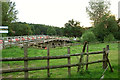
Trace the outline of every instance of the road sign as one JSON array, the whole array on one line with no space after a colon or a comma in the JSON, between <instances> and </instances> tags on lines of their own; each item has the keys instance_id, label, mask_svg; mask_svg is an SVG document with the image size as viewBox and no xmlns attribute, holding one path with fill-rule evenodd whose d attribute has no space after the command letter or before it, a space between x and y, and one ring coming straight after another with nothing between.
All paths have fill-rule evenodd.
<instances>
[{"instance_id":1,"label":"road sign","mask_svg":"<svg viewBox=\"0 0 120 80\"><path fill-rule=\"evenodd\" d=\"M0 26L0 33L8 33L8 26Z\"/></svg>"}]
</instances>

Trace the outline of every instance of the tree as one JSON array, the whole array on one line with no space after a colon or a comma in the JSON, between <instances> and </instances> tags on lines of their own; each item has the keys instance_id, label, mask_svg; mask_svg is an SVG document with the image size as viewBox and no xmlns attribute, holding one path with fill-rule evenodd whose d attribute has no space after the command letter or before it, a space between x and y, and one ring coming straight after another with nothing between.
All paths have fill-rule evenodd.
<instances>
[{"instance_id":1,"label":"tree","mask_svg":"<svg viewBox=\"0 0 120 80\"><path fill-rule=\"evenodd\" d=\"M63 32L62 28L56 27L54 27L55 31L56 31L56 35L59 36L63 36Z\"/></svg>"},{"instance_id":2,"label":"tree","mask_svg":"<svg viewBox=\"0 0 120 80\"><path fill-rule=\"evenodd\" d=\"M104 37L107 37L105 36L112 34L115 38L116 36L117 31L118 33L118 27L117 23L115 19L115 16L106 14L106 15L103 16L100 20L99 24L94 25L96 26L94 30L94 33L99 41L104 41Z\"/></svg>"},{"instance_id":3,"label":"tree","mask_svg":"<svg viewBox=\"0 0 120 80\"><path fill-rule=\"evenodd\" d=\"M113 41L115 40L114 35L110 33L110 34L105 36L104 38L104 42L108 42Z\"/></svg>"},{"instance_id":4,"label":"tree","mask_svg":"<svg viewBox=\"0 0 120 80\"><path fill-rule=\"evenodd\" d=\"M47 30L47 35L53 36L51 35L56 35L56 31L55 31L54 27L49 27Z\"/></svg>"},{"instance_id":5,"label":"tree","mask_svg":"<svg viewBox=\"0 0 120 80\"><path fill-rule=\"evenodd\" d=\"M8 25L13 22L16 21L17 17L16 16L18 12L15 8L16 4L15 6L15 2L9 2L11 1L7 2L2 2L2 24L4 25Z\"/></svg>"},{"instance_id":6,"label":"tree","mask_svg":"<svg viewBox=\"0 0 120 80\"><path fill-rule=\"evenodd\" d=\"M18 22L16 23L12 23L11 25L11 29L15 32L10 34L16 36L30 35L32 34L31 27L29 24L25 23Z\"/></svg>"},{"instance_id":7,"label":"tree","mask_svg":"<svg viewBox=\"0 0 120 80\"><path fill-rule=\"evenodd\" d=\"M17 16L16 16L18 12L15 8L16 4L15 6L15 2L7 1L9 2L2 2L2 25L5 26L9 26L8 30L9 28L9 35L12 34L13 31L10 26L13 21L14 23L17 19Z\"/></svg>"},{"instance_id":8,"label":"tree","mask_svg":"<svg viewBox=\"0 0 120 80\"><path fill-rule=\"evenodd\" d=\"M89 5L90 6L86 7L86 11L88 14L90 18L90 20L94 21L94 25L100 22L100 18L107 13L108 14L110 14L110 9L109 11L110 3L109 1L99 0L90 0Z\"/></svg>"},{"instance_id":9,"label":"tree","mask_svg":"<svg viewBox=\"0 0 120 80\"><path fill-rule=\"evenodd\" d=\"M117 21L118 27L118 32L117 30L115 38L119 40L120 40L120 17Z\"/></svg>"},{"instance_id":10,"label":"tree","mask_svg":"<svg viewBox=\"0 0 120 80\"><path fill-rule=\"evenodd\" d=\"M84 33L83 34L81 38L82 43L83 42L87 41L88 42L92 42L96 41L96 38L94 34L91 30L88 30Z\"/></svg>"},{"instance_id":11,"label":"tree","mask_svg":"<svg viewBox=\"0 0 120 80\"><path fill-rule=\"evenodd\" d=\"M76 21L75 22L72 18L72 20L69 20L68 23L65 24L65 26L64 30L65 36L72 37L80 37L82 34L82 27L80 26L80 22Z\"/></svg>"}]
</instances>

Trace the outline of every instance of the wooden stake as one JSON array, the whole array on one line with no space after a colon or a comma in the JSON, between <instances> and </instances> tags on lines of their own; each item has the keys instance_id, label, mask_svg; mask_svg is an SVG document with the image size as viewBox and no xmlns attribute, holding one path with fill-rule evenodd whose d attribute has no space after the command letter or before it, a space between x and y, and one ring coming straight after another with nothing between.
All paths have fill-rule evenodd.
<instances>
[{"instance_id":1,"label":"wooden stake","mask_svg":"<svg viewBox=\"0 0 120 80\"><path fill-rule=\"evenodd\" d=\"M87 56L86 63L88 63L88 56L89 58L88 49L88 43L87 46L87 54L86 58ZM88 70L88 64L86 64L86 70Z\"/></svg>"},{"instance_id":2,"label":"wooden stake","mask_svg":"<svg viewBox=\"0 0 120 80\"><path fill-rule=\"evenodd\" d=\"M28 41L25 45L24 43L24 58L27 58L28 56L27 48L28 46ZM24 68L27 69L28 67L28 60L24 60ZM23 72L26 74L24 74L25 78L28 78L28 71L27 70Z\"/></svg>"},{"instance_id":3,"label":"wooden stake","mask_svg":"<svg viewBox=\"0 0 120 80\"><path fill-rule=\"evenodd\" d=\"M103 48L103 53L104 51L103 56L103 60L106 60L105 54L106 52L105 48ZM104 61L103 64L103 69L106 69L107 65L107 61Z\"/></svg>"},{"instance_id":4,"label":"wooden stake","mask_svg":"<svg viewBox=\"0 0 120 80\"><path fill-rule=\"evenodd\" d=\"M85 41L82 52L79 62L79 64L77 72L79 72L79 70L80 70L83 58L83 54L84 54L87 43L87 41Z\"/></svg>"},{"instance_id":5,"label":"wooden stake","mask_svg":"<svg viewBox=\"0 0 120 80\"><path fill-rule=\"evenodd\" d=\"M71 67L68 67L68 74L70 77L71 73ZM70 65L71 64L70 61L70 57L68 57L68 64ZM68 53L70 56L70 47L68 47Z\"/></svg>"},{"instance_id":6,"label":"wooden stake","mask_svg":"<svg viewBox=\"0 0 120 80\"><path fill-rule=\"evenodd\" d=\"M105 52L105 56L107 60L107 64L108 63L111 70L112 73L113 71L112 67L108 58L108 55L106 53L108 52L109 48L108 44L107 46L107 51Z\"/></svg>"},{"instance_id":7,"label":"wooden stake","mask_svg":"<svg viewBox=\"0 0 120 80\"><path fill-rule=\"evenodd\" d=\"M47 68L48 66L47 73L48 77L50 77L50 73L49 66L49 59L47 59ZM48 44L47 51L47 55L49 58L49 46Z\"/></svg>"}]
</instances>

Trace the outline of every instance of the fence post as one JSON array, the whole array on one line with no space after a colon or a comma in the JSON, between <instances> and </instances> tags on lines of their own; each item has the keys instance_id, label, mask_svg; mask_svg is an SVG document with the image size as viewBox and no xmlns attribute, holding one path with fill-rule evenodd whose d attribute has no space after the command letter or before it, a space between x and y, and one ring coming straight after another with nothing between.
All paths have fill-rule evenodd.
<instances>
[{"instance_id":1,"label":"fence post","mask_svg":"<svg viewBox=\"0 0 120 80\"><path fill-rule=\"evenodd\" d=\"M20 39L19 37L17 44L17 47L20 43Z\"/></svg>"},{"instance_id":2,"label":"fence post","mask_svg":"<svg viewBox=\"0 0 120 80\"><path fill-rule=\"evenodd\" d=\"M37 35L35 40L34 40L36 43L37 48L38 48L38 44Z\"/></svg>"},{"instance_id":3,"label":"fence post","mask_svg":"<svg viewBox=\"0 0 120 80\"><path fill-rule=\"evenodd\" d=\"M79 62L77 73L78 72L80 71L80 68L84 69L82 68L84 67L82 63L83 63L83 55L84 57L83 53L85 52L86 44L87 46L87 41L85 41L84 44L82 51L82 54L79 56L81 56Z\"/></svg>"},{"instance_id":4,"label":"fence post","mask_svg":"<svg viewBox=\"0 0 120 80\"><path fill-rule=\"evenodd\" d=\"M23 43L22 43L24 46L24 39L23 41L22 39Z\"/></svg>"},{"instance_id":5,"label":"fence post","mask_svg":"<svg viewBox=\"0 0 120 80\"><path fill-rule=\"evenodd\" d=\"M107 49L103 48L103 61L104 59L103 64L103 69L106 69L107 65L106 57L105 54L106 50Z\"/></svg>"},{"instance_id":6,"label":"fence post","mask_svg":"<svg viewBox=\"0 0 120 80\"><path fill-rule=\"evenodd\" d=\"M15 39L15 46L17 46L17 41Z\"/></svg>"},{"instance_id":7,"label":"fence post","mask_svg":"<svg viewBox=\"0 0 120 80\"><path fill-rule=\"evenodd\" d=\"M12 44L12 38L10 38L10 48Z\"/></svg>"},{"instance_id":8,"label":"fence post","mask_svg":"<svg viewBox=\"0 0 120 80\"><path fill-rule=\"evenodd\" d=\"M25 67L24 76L26 78L28 78L28 71L26 70L28 67L28 61L26 60L24 60L24 69ZM27 59L28 55L27 48L28 46L28 42L24 44L24 58Z\"/></svg>"},{"instance_id":9,"label":"fence post","mask_svg":"<svg viewBox=\"0 0 120 80\"><path fill-rule=\"evenodd\" d=\"M66 46L65 41L64 39L64 46Z\"/></svg>"},{"instance_id":10,"label":"fence post","mask_svg":"<svg viewBox=\"0 0 120 80\"><path fill-rule=\"evenodd\" d=\"M111 70L112 73L113 71L112 67L108 58L109 49L109 45L107 45L105 54L106 60L107 64L108 63Z\"/></svg>"},{"instance_id":11,"label":"fence post","mask_svg":"<svg viewBox=\"0 0 120 80\"><path fill-rule=\"evenodd\" d=\"M88 50L89 48L87 43L87 54L86 58L87 56L86 63L87 63L86 66L86 70L88 70L88 56L89 58Z\"/></svg>"},{"instance_id":12,"label":"fence post","mask_svg":"<svg viewBox=\"0 0 120 80\"><path fill-rule=\"evenodd\" d=\"M3 38L3 49L5 49L5 42Z\"/></svg>"},{"instance_id":13,"label":"fence post","mask_svg":"<svg viewBox=\"0 0 120 80\"><path fill-rule=\"evenodd\" d=\"M70 77L71 73L71 67L68 67L68 74ZM68 64L70 65L71 64L70 61L70 57L68 57ZM68 47L68 55L70 55L70 47Z\"/></svg>"},{"instance_id":14,"label":"fence post","mask_svg":"<svg viewBox=\"0 0 120 80\"><path fill-rule=\"evenodd\" d=\"M47 62L47 68L48 66L47 73L48 77L50 77L50 73L49 66L49 59L48 57ZM49 44L47 47L47 56L49 57L50 53L49 50Z\"/></svg>"},{"instance_id":15,"label":"fence post","mask_svg":"<svg viewBox=\"0 0 120 80\"><path fill-rule=\"evenodd\" d=\"M106 46L107 52L106 50L107 57L109 53L109 45Z\"/></svg>"}]
</instances>

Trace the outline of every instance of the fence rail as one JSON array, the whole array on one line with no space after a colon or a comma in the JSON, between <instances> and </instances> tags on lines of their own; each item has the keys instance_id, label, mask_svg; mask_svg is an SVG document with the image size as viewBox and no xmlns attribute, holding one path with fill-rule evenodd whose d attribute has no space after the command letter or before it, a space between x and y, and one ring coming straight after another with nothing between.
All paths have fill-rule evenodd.
<instances>
[{"instance_id":1,"label":"fence rail","mask_svg":"<svg viewBox=\"0 0 120 80\"><path fill-rule=\"evenodd\" d=\"M71 56L80 56L81 54L86 55L90 54L88 55L95 54L103 54L105 52L103 51L100 51L96 52L92 52L86 53L82 53L70 54L57 56L42 56L44 57L40 56L34 57L30 57L24 58L26 57L13 58L4 58L0 59L0 61L18 61L31 60L43 60L52 59L56 59L69 58Z\"/></svg>"},{"instance_id":2,"label":"fence rail","mask_svg":"<svg viewBox=\"0 0 120 80\"><path fill-rule=\"evenodd\" d=\"M79 66L78 62L77 64L70 64L62 65L52 66L46 67L48 66L42 67L36 67L32 68L34 67L28 68L20 68L7 70L2 70L2 73L6 73L17 72L21 72L28 71L39 70L52 69L59 68L70 67ZM91 64L103 62L107 61L105 60L97 60L99 61L94 61L86 63L82 63L82 65Z\"/></svg>"},{"instance_id":3,"label":"fence rail","mask_svg":"<svg viewBox=\"0 0 120 80\"><path fill-rule=\"evenodd\" d=\"M2 74L5 73L20 72L25 72L25 78L28 78L28 71L39 70L43 70L47 69L47 74L49 78L50 76L50 69L62 68L67 67L68 67L68 74L70 77L71 73L71 67L77 66L78 67L81 65L86 65L86 71L88 68L88 64L91 64L103 62L103 68L104 70L107 66L107 62L108 62L110 63L108 57L109 49L109 45L107 45L107 47L103 49L103 51L92 52L88 52L88 44L87 47L87 52L78 53L74 54L70 54L70 47L68 47L67 52L69 52L65 55L55 56L50 56L49 46L47 49L47 56L42 56L44 57L39 56L35 57L28 57L27 54L27 48L28 44L26 44L28 43L24 44L24 57L16 58L4 58L0 59L0 61L24 61L24 68L11 69L5 70L0 70L1 75ZM47 66L41 67L28 67L28 61L30 60L47 60ZM73 56L80 56L82 55L87 55L87 61L83 63L82 62L80 63L75 64L71 64L71 59L69 59ZM50 63L50 59L64 59L62 58L67 58L68 60L68 64L64 65L51 66L49 65ZM101 60L96 61L88 62L88 55L92 55L93 54L103 54L103 59ZM111 65L111 64L109 64L110 68L112 68ZM107 57L106 55L107 53ZM85 50L85 47L84 48ZM112 69L111 70L112 72Z\"/></svg>"}]
</instances>

